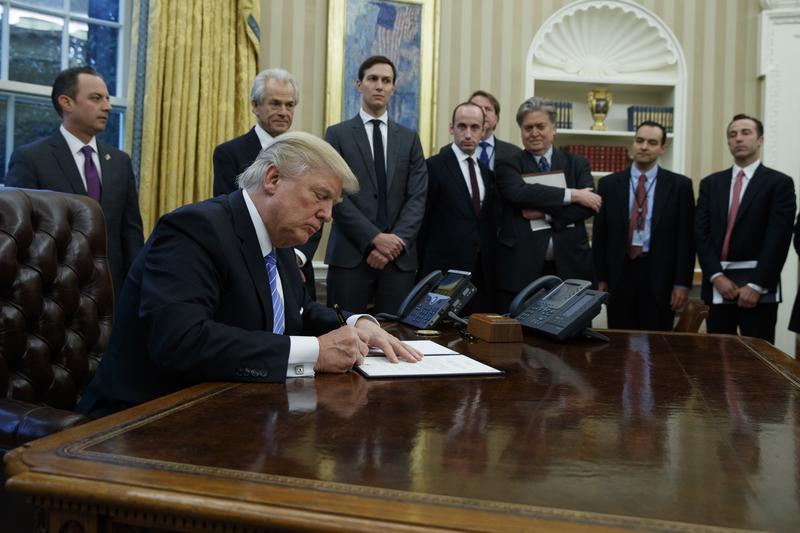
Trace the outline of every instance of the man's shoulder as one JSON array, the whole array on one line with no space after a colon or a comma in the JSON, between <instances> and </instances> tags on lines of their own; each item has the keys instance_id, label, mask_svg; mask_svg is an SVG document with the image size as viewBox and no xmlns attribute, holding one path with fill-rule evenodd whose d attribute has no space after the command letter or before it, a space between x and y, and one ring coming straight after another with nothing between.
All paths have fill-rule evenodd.
<instances>
[{"instance_id":1,"label":"man's shoulder","mask_svg":"<svg viewBox=\"0 0 800 533\"><path fill-rule=\"evenodd\" d=\"M553 158L562 158L566 161L568 166L589 166L589 162L587 158L581 155L573 153L566 151L560 150L554 147L553 150Z\"/></svg>"},{"instance_id":2,"label":"man's shoulder","mask_svg":"<svg viewBox=\"0 0 800 533\"><path fill-rule=\"evenodd\" d=\"M231 195L222 195L202 201L188 204L181 206L170 212L162 216L162 221L192 228L196 228L198 222L203 220L210 221L215 220L222 216L226 216L230 211L230 201L228 197L236 193L231 193Z\"/></svg>"},{"instance_id":3,"label":"man's shoulder","mask_svg":"<svg viewBox=\"0 0 800 533\"><path fill-rule=\"evenodd\" d=\"M251 142L254 136L257 141L258 138L253 127L245 133L221 143L214 150L225 149L229 149L236 148L247 143Z\"/></svg>"},{"instance_id":4,"label":"man's shoulder","mask_svg":"<svg viewBox=\"0 0 800 533\"><path fill-rule=\"evenodd\" d=\"M620 183L626 183L630 176L630 167L625 168L627 169L617 171L604 176L599 179L598 184L608 186L616 185Z\"/></svg>"},{"instance_id":5,"label":"man's shoulder","mask_svg":"<svg viewBox=\"0 0 800 533\"><path fill-rule=\"evenodd\" d=\"M500 139L495 136L495 150L499 152L516 153L522 151L520 147L514 144Z\"/></svg>"},{"instance_id":6,"label":"man's shoulder","mask_svg":"<svg viewBox=\"0 0 800 533\"><path fill-rule=\"evenodd\" d=\"M19 155L24 154L35 154L40 157L41 155L41 150L49 146L62 144L66 147L66 141L58 130L49 135L35 140L29 143L19 146L13 151Z\"/></svg>"},{"instance_id":7,"label":"man's shoulder","mask_svg":"<svg viewBox=\"0 0 800 533\"><path fill-rule=\"evenodd\" d=\"M455 155L452 148L452 144L447 144L441 148L439 152L427 158L426 162L430 165L442 165L447 159L451 158L455 159Z\"/></svg>"},{"instance_id":8,"label":"man's shoulder","mask_svg":"<svg viewBox=\"0 0 800 533\"><path fill-rule=\"evenodd\" d=\"M102 154L108 154L113 157L121 157L127 159L131 159L128 153L118 148L113 145L103 142L98 139L97 142L98 152Z\"/></svg>"},{"instance_id":9,"label":"man's shoulder","mask_svg":"<svg viewBox=\"0 0 800 533\"><path fill-rule=\"evenodd\" d=\"M390 129L392 129L398 134L405 137L418 139L419 137L417 131L407 127L396 121L389 119L388 124Z\"/></svg>"},{"instance_id":10,"label":"man's shoulder","mask_svg":"<svg viewBox=\"0 0 800 533\"><path fill-rule=\"evenodd\" d=\"M702 178L701 182L710 182L718 180L723 180L731 177L732 167L725 168L727 169L714 172L709 174Z\"/></svg>"},{"instance_id":11,"label":"man's shoulder","mask_svg":"<svg viewBox=\"0 0 800 533\"><path fill-rule=\"evenodd\" d=\"M680 185L687 185L691 186L692 181L688 176L671 171L663 167L659 166L658 168L657 179L670 180Z\"/></svg>"},{"instance_id":12,"label":"man's shoulder","mask_svg":"<svg viewBox=\"0 0 800 533\"><path fill-rule=\"evenodd\" d=\"M330 125L326 130L326 132L334 133L343 130L351 128L354 125L358 125L360 121L358 115L358 116L347 119L335 124Z\"/></svg>"},{"instance_id":13,"label":"man's shoulder","mask_svg":"<svg viewBox=\"0 0 800 533\"><path fill-rule=\"evenodd\" d=\"M759 174L783 181L786 180L793 181L790 176L782 172L772 168L765 166L763 163L758 166L754 175L758 175Z\"/></svg>"}]
</instances>

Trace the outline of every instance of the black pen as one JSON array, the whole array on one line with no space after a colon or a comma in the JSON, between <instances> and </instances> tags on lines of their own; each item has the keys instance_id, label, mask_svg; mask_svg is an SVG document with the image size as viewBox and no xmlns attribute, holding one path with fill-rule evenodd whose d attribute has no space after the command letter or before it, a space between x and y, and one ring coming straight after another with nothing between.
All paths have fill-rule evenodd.
<instances>
[{"instance_id":1,"label":"black pen","mask_svg":"<svg viewBox=\"0 0 800 533\"><path fill-rule=\"evenodd\" d=\"M339 304L334 304L333 308L337 316L340 326L344 326L346 325L346 321L338 305Z\"/></svg>"}]
</instances>

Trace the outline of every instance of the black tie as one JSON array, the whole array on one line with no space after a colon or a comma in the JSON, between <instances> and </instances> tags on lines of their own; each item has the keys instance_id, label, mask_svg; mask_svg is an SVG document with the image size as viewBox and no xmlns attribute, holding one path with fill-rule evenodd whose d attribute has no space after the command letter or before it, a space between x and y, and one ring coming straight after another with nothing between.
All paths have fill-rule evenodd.
<instances>
[{"instance_id":1,"label":"black tie","mask_svg":"<svg viewBox=\"0 0 800 533\"><path fill-rule=\"evenodd\" d=\"M381 121L376 118L370 121L373 125L373 156L377 181L378 207L376 219L376 224L381 231L388 230L387 217L387 186L386 169L384 157L384 152L382 136L380 129Z\"/></svg>"}]
</instances>

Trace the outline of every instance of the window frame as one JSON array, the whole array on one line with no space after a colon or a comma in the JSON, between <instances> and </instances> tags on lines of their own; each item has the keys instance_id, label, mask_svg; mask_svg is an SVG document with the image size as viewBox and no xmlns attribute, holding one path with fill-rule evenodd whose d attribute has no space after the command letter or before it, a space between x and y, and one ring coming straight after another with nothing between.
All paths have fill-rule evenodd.
<instances>
[{"instance_id":1,"label":"window frame","mask_svg":"<svg viewBox=\"0 0 800 533\"><path fill-rule=\"evenodd\" d=\"M0 95L7 99L5 123L6 132L5 145L5 161L0 162L5 170L15 147L14 138L14 122L16 102L18 98L45 98L49 103L51 96L52 86L8 80L10 49L10 9L20 9L62 19L64 20L61 38L61 70L69 67L69 26L71 21L117 28L116 87L117 94L110 97L113 112L120 113L120 149L125 144L125 126L128 119L128 85L130 65L125 59L129 54L131 39L130 23L132 14L132 3L128 0L119 0L119 16L116 22L93 18L70 12L70 0L64 0L62 9L37 6L23 0L0 0L0 10L2 10L2 22L0 26Z\"/></svg>"}]
</instances>

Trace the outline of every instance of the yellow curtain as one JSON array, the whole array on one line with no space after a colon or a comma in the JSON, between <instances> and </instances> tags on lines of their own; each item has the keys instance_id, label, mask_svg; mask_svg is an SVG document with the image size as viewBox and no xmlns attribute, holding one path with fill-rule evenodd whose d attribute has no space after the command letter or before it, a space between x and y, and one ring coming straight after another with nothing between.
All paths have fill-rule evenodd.
<instances>
[{"instance_id":1,"label":"yellow curtain","mask_svg":"<svg viewBox=\"0 0 800 533\"><path fill-rule=\"evenodd\" d=\"M259 0L201 0L157 1L137 0L133 6L131 78L127 127L128 148L138 166L140 207L146 236L151 232L158 217L182 205L211 197L213 173L212 152L217 144L248 131L252 121L249 102L249 92L258 67L258 40Z\"/></svg>"}]
</instances>

